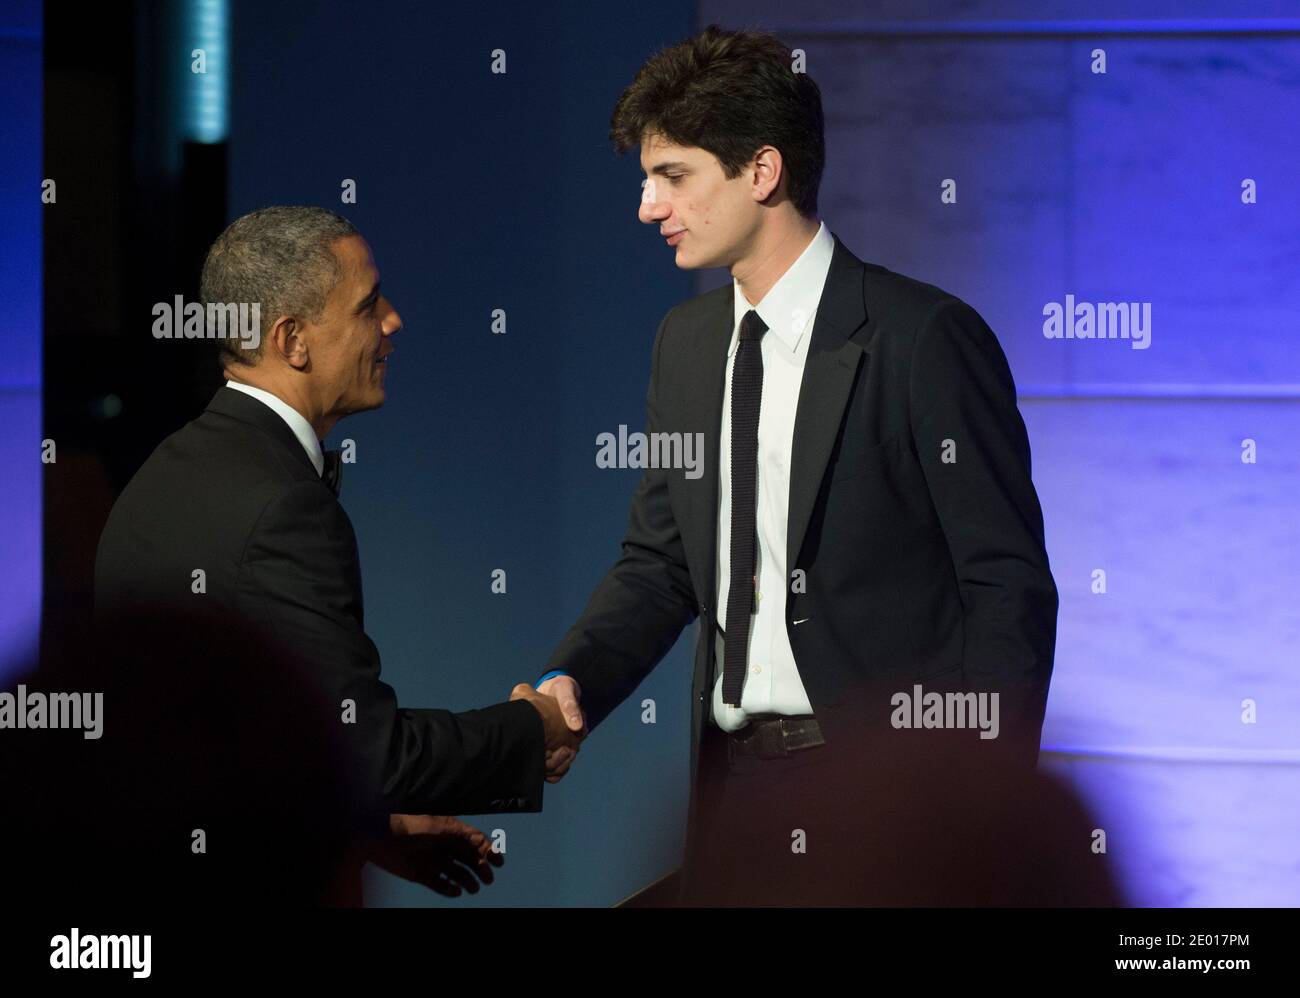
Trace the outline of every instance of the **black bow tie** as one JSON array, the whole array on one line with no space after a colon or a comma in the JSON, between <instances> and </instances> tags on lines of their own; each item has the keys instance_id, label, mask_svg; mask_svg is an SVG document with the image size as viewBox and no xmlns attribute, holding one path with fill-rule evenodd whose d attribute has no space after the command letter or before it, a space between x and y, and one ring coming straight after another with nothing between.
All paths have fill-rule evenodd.
<instances>
[{"instance_id":1,"label":"black bow tie","mask_svg":"<svg viewBox=\"0 0 1300 998\"><path fill-rule=\"evenodd\" d=\"M323 451L324 465L321 475L322 481L328 486L335 496L339 495L341 480L341 450L336 450Z\"/></svg>"}]
</instances>

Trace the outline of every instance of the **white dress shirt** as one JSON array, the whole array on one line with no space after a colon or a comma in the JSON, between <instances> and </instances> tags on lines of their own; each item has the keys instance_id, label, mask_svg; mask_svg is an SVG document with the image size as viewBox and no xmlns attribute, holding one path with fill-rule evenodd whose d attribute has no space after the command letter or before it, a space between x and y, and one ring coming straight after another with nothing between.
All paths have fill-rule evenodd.
<instances>
[{"instance_id":1,"label":"white dress shirt","mask_svg":"<svg viewBox=\"0 0 1300 998\"><path fill-rule=\"evenodd\" d=\"M798 400L813 324L833 255L834 241L823 222L809 245L756 306L746 300L738 283L734 285L734 320L725 378L720 443L716 605L719 624L725 629L730 572L731 491L730 487L731 383L741 319L753 307L769 329L760 340L763 374L758 433L757 492L756 613L750 618L747 667L740 708L728 706L722 700L724 640L716 634L717 675L712 698L712 719L727 732L746 726L749 714L768 713L797 716L813 712L796 665L785 622L790 570L786 564L791 453Z\"/></svg>"},{"instance_id":2,"label":"white dress shirt","mask_svg":"<svg viewBox=\"0 0 1300 998\"><path fill-rule=\"evenodd\" d=\"M304 416L277 396L260 388L233 381L226 381L226 387L239 391L261 401L279 415L293 432L302 445L318 474L324 473L324 457L321 444L310 424Z\"/></svg>"}]
</instances>

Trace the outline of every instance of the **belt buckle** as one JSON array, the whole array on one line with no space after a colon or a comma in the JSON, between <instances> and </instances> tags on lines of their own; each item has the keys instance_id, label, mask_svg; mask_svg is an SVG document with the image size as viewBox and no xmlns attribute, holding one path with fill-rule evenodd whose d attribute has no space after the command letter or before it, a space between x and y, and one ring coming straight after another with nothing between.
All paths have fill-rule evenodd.
<instances>
[{"instance_id":1,"label":"belt buckle","mask_svg":"<svg viewBox=\"0 0 1300 998\"><path fill-rule=\"evenodd\" d=\"M787 750L793 752L814 748L826 744L820 728L814 718L807 719L799 718L789 720L789 727L784 733Z\"/></svg>"},{"instance_id":2,"label":"belt buckle","mask_svg":"<svg viewBox=\"0 0 1300 998\"><path fill-rule=\"evenodd\" d=\"M777 726L768 721L752 721L746 734L733 733L728 740L730 747L729 755L732 759L737 756L749 755L761 759L777 758L789 754L783 743L783 734Z\"/></svg>"},{"instance_id":3,"label":"belt buckle","mask_svg":"<svg viewBox=\"0 0 1300 998\"><path fill-rule=\"evenodd\" d=\"M780 758L790 755L790 751L786 744L786 719L780 718L763 723L763 732L760 736L760 745L764 758Z\"/></svg>"},{"instance_id":4,"label":"belt buckle","mask_svg":"<svg viewBox=\"0 0 1300 998\"><path fill-rule=\"evenodd\" d=\"M749 754L765 760L787 757L802 749L811 748L825 743L817 732L800 730L798 726L805 722L803 718L778 717L751 722L749 730L742 738L734 734L729 741L732 746L730 755Z\"/></svg>"}]
</instances>

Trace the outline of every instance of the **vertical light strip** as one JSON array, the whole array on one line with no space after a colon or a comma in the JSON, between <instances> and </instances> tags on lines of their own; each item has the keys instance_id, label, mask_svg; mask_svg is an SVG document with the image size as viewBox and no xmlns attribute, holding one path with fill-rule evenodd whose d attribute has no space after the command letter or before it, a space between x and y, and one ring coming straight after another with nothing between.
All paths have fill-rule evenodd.
<instances>
[{"instance_id":1,"label":"vertical light strip","mask_svg":"<svg viewBox=\"0 0 1300 998\"><path fill-rule=\"evenodd\" d=\"M226 0L186 0L181 15L181 38L185 47L186 77L185 95L182 110L182 139L208 144L224 142L228 135L230 10ZM195 71L201 58L203 72Z\"/></svg>"},{"instance_id":2,"label":"vertical light strip","mask_svg":"<svg viewBox=\"0 0 1300 998\"><path fill-rule=\"evenodd\" d=\"M43 210L53 210L42 205L42 17L40 0L20 0L0 6L0 150L0 260L0 303L0 424L5 428L0 437L0 688L8 688L20 667L32 664L38 644L42 585L42 394L41 385L42 277L41 273Z\"/></svg>"}]
</instances>

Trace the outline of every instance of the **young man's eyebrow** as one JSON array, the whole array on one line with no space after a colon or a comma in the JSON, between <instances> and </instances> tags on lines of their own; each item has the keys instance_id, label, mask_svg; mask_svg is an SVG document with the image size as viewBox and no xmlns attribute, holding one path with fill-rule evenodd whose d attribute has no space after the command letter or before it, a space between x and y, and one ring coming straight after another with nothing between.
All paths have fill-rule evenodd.
<instances>
[{"instance_id":1,"label":"young man's eyebrow","mask_svg":"<svg viewBox=\"0 0 1300 998\"><path fill-rule=\"evenodd\" d=\"M652 168L650 172L655 174L664 175L670 170L684 170L689 169L688 164L681 162L667 162L658 164Z\"/></svg>"},{"instance_id":2,"label":"young man's eyebrow","mask_svg":"<svg viewBox=\"0 0 1300 998\"><path fill-rule=\"evenodd\" d=\"M369 293L355 308L354 314L359 314L365 310L378 299L380 290L380 282L377 281Z\"/></svg>"}]
</instances>

